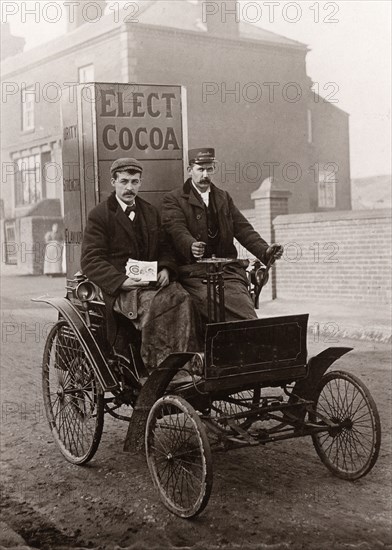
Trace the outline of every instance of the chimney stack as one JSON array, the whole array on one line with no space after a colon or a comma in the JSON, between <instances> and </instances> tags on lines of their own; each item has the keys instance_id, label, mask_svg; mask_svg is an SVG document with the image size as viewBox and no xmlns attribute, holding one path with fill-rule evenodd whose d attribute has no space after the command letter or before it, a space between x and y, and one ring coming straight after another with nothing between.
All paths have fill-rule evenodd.
<instances>
[{"instance_id":1,"label":"chimney stack","mask_svg":"<svg viewBox=\"0 0 392 550\"><path fill-rule=\"evenodd\" d=\"M11 34L10 26L9 22L5 22L1 24L1 61L2 61L19 53L23 52L25 44L25 39L22 37L18 37Z\"/></svg>"},{"instance_id":2,"label":"chimney stack","mask_svg":"<svg viewBox=\"0 0 392 550\"><path fill-rule=\"evenodd\" d=\"M69 4L66 11L68 19L67 26L67 32L71 32L85 23L93 23L99 21L104 15L106 7L106 0L94 0L93 2L89 0L78 0L78 4Z\"/></svg>"},{"instance_id":3,"label":"chimney stack","mask_svg":"<svg viewBox=\"0 0 392 550\"><path fill-rule=\"evenodd\" d=\"M240 4L238 1L230 0L220 0L213 2L205 3L203 9L203 21L207 25L207 29L209 33L229 38L231 37L235 38L239 36L240 8Z\"/></svg>"}]
</instances>

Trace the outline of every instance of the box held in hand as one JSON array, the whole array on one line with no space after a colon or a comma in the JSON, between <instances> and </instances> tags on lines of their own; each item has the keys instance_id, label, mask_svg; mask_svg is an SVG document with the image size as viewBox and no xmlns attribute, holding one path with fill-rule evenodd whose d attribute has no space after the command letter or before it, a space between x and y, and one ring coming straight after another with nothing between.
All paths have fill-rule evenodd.
<instances>
[{"instance_id":1,"label":"box held in hand","mask_svg":"<svg viewBox=\"0 0 392 550\"><path fill-rule=\"evenodd\" d=\"M140 282L157 282L157 275L158 267L156 261L141 261L129 259L126 265L126 274L128 277L135 278L135 277L140 278Z\"/></svg>"}]
</instances>

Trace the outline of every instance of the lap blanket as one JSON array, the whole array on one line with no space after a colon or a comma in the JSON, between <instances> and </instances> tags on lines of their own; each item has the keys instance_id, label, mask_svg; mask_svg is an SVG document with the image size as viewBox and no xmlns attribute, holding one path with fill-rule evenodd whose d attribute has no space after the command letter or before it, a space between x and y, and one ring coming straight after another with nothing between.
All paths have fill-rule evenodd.
<instances>
[{"instance_id":1,"label":"lap blanket","mask_svg":"<svg viewBox=\"0 0 392 550\"><path fill-rule=\"evenodd\" d=\"M200 335L200 322L191 298L181 285L175 282L165 287L157 289L140 287L128 292L121 292L114 305L114 310L132 320L136 328L141 331L142 342L141 349L141 355L146 367L150 370L156 367L172 352L200 351L202 347Z\"/></svg>"}]
</instances>

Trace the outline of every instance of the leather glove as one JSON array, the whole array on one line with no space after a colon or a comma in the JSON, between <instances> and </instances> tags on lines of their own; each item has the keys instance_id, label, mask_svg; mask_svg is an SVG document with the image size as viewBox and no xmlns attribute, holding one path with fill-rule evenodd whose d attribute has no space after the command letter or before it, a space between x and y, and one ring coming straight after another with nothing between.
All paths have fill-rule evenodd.
<instances>
[{"instance_id":1,"label":"leather glove","mask_svg":"<svg viewBox=\"0 0 392 550\"><path fill-rule=\"evenodd\" d=\"M273 262L276 260L281 258L283 254L284 250L283 246L277 243L273 243L275 244L270 245L267 250L266 253L267 261L268 261L272 260Z\"/></svg>"}]
</instances>

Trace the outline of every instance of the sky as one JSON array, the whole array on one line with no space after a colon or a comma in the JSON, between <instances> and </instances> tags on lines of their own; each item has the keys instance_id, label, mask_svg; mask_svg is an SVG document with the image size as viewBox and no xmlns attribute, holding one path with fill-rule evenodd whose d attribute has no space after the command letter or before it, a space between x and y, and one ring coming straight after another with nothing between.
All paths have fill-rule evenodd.
<instances>
[{"instance_id":1,"label":"sky","mask_svg":"<svg viewBox=\"0 0 392 550\"><path fill-rule=\"evenodd\" d=\"M240 4L241 19L308 45L310 49L307 58L307 73L317 85L320 95L327 97L329 93L337 106L350 114L350 139L351 173L353 178L391 173L391 138L390 134L391 120L391 4L390 0L369 0L321 1L279 2L272 13L272 2L242 0ZM66 33L66 13L64 9L57 12L62 16L57 23L45 21L42 6L53 2L42 0L37 10L36 1L24 0L9 2L2 0L2 19L10 22L12 33L26 38L26 50ZM7 3L7 11L16 11L15 15L8 15L3 11ZM36 15L28 15L27 10L33 8ZM55 18L53 11L48 13L51 20ZM111 0L110 4L119 4ZM188 0L176 0L184 3Z\"/></svg>"},{"instance_id":2,"label":"sky","mask_svg":"<svg viewBox=\"0 0 392 550\"><path fill-rule=\"evenodd\" d=\"M273 23L264 20L262 26L266 29L307 44L311 49L307 57L307 72L314 82L318 82L321 96L332 94L333 98L338 100L337 106L350 114L351 177L360 177L391 173L391 3L387 1L350 0L334 2L300 2L304 16L296 23L287 22L281 17L277 17ZM315 23L316 11L309 8L319 3L319 23ZM338 19L336 23L326 23L324 19ZM336 85L327 85L328 81Z\"/></svg>"}]
</instances>

